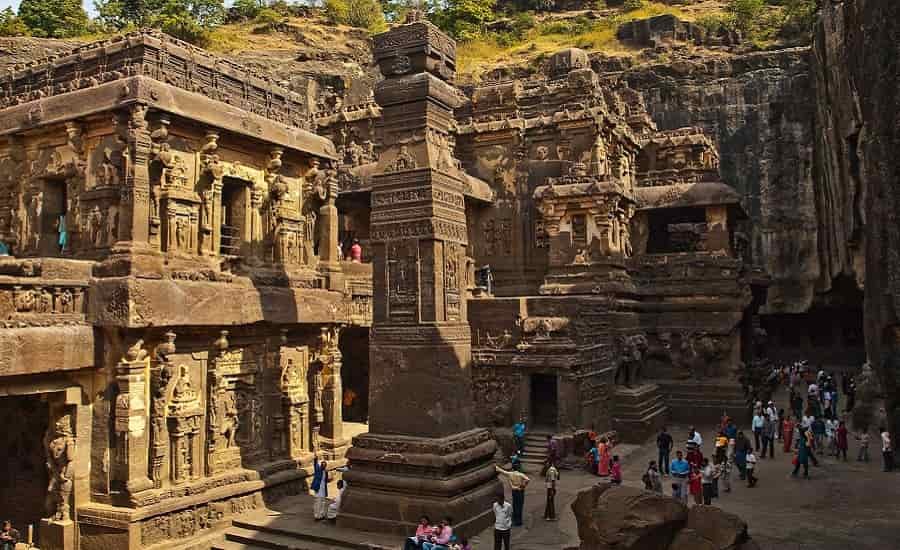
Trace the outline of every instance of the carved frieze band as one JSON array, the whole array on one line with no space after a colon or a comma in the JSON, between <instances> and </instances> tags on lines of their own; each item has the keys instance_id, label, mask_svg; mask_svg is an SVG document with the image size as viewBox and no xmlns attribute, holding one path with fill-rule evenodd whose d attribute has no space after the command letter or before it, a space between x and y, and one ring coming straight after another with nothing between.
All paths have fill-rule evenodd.
<instances>
[{"instance_id":1,"label":"carved frieze band","mask_svg":"<svg viewBox=\"0 0 900 550\"><path fill-rule=\"evenodd\" d=\"M389 241L401 239L429 237L467 244L467 228L465 223L434 219L427 219L410 222L388 223L373 225L371 235L371 241Z\"/></svg>"}]
</instances>

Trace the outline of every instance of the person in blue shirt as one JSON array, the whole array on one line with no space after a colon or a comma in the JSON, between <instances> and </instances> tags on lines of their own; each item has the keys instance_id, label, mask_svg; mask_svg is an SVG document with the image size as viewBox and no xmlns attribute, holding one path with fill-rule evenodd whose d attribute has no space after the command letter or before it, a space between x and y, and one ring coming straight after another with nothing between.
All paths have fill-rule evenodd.
<instances>
[{"instance_id":1,"label":"person in blue shirt","mask_svg":"<svg viewBox=\"0 0 900 550\"><path fill-rule=\"evenodd\" d=\"M319 461L319 456L315 455L313 464L314 468L314 473L312 482L310 486L315 495L314 506L314 519L321 520L326 518L328 505L328 490L329 476L326 460Z\"/></svg>"},{"instance_id":2,"label":"person in blue shirt","mask_svg":"<svg viewBox=\"0 0 900 550\"><path fill-rule=\"evenodd\" d=\"M524 417L513 426L513 434L515 442L516 448L520 454L521 453L524 452L524 439L526 432L526 425Z\"/></svg>"},{"instance_id":3,"label":"person in blue shirt","mask_svg":"<svg viewBox=\"0 0 900 550\"><path fill-rule=\"evenodd\" d=\"M670 470L672 476L674 480L673 487L673 497L678 499L687 505L687 488L686 484L690 473L690 465L683 457L682 451L677 451L675 459L671 461Z\"/></svg>"}]
</instances>

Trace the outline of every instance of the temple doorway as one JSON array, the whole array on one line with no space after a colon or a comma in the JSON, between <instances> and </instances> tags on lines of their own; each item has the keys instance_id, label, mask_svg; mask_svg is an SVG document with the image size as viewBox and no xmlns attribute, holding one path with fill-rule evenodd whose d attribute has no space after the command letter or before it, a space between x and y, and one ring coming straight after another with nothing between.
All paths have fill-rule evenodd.
<instances>
[{"instance_id":1,"label":"temple doorway","mask_svg":"<svg viewBox=\"0 0 900 550\"><path fill-rule=\"evenodd\" d=\"M47 179L44 183L41 199L41 225L40 254L44 256L56 256L60 254L60 223L65 229L65 219L67 207L67 192L65 180Z\"/></svg>"},{"instance_id":2,"label":"temple doorway","mask_svg":"<svg viewBox=\"0 0 900 550\"><path fill-rule=\"evenodd\" d=\"M247 185L245 181L234 178L226 177L223 179L222 198L222 221L220 229L220 254L224 256L239 256L242 251L246 221L247 199Z\"/></svg>"},{"instance_id":3,"label":"temple doorway","mask_svg":"<svg viewBox=\"0 0 900 550\"><path fill-rule=\"evenodd\" d=\"M343 389L342 402L342 414L344 422L355 422L362 423L368 421L369 391L369 356L368 329L364 327L348 327L342 331L339 343L339 347L342 354L342 362L341 373Z\"/></svg>"},{"instance_id":4,"label":"temple doorway","mask_svg":"<svg viewBox=\"0 0 900 550\"><path fill-rule=\"evenodd\" d=\"M557 390L557 376L553 374L532 374L530 378L530 400L531 422L532 426L537 427L555 428L557 424L558 413Z\"/></svg>"},{"instance_id":5,"label":"temple doorway","mask_svg":"<svg viewBox=\"0 0 900 550\"><path fill-rule=\"evenodd\" d=\"M3 505L3 519L9 519L24 537L28 525L33 525L36 532L39 527L41 518L47 515L45 506L48 484L48 478L43 440L49 424L49 405L37 395L0 397L0 483L0 501Z\"/></svg>"}]
</instances>

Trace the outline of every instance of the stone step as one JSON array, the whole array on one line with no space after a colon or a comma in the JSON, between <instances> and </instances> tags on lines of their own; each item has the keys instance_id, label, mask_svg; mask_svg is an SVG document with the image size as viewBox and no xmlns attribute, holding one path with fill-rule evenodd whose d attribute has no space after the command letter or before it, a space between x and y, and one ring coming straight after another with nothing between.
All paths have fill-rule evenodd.
<instances>
[{"instance_id":1,"label":"stone step","mask_svg":"<svg viewBox=\"0 0 900 550\"><path fill-rule=\"evenodd\" d=\"M362 543L354 541L342 540L336 537L308 533L298 530L291 530L270 526L243 522L239 520L235 520L232 527L226 531L226 541L234 542L274 550L315 550L338 549L361 550L393 550L392 548L372 543Z\"/></svg>"},{"instance_id":2,"label":"stone step","mask_svg":"<svg viewBox=\"0 0 900 550\"><path fill-rule=\"evenodd\" d=\"M225 540L214 543L210 546L211 550L265 550L265 547L229 541Z\"/></svg>"}]
</instances>

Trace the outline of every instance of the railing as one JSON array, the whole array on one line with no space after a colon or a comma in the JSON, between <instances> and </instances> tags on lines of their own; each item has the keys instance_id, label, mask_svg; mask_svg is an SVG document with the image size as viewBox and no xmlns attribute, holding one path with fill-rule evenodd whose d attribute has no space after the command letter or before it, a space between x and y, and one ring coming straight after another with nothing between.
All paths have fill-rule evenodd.
<instances>
[{"instance_id":1,"label":"railing","mask_svg":"<svg viewBox=\"0 0 900 550\"><path fill-rule=\"evenodd\" d=\"M221 226L220 241L220 254L228 256L239 256L242 242L240 235L239 227L223 225Z\"/></svg>"}]
</instances>

